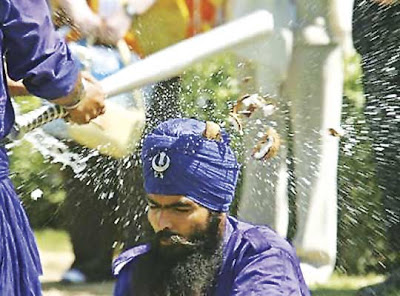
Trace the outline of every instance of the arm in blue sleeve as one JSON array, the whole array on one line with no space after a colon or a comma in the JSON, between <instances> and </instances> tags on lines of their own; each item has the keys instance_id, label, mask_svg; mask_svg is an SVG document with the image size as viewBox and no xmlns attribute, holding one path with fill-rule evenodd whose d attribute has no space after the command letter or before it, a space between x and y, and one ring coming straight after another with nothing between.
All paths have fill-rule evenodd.
<instances>
[{"instance_id":1,"label":"arm in blue sleeve","mask_svg":"<svg viewBox=\"0 0 400 296\"><path fill-rule=\"evenodd\" d=\"M231 296L310 296L309 292L302 279L300 268L295 266L293 259L285 251L275 250L272 253L270 249L268 251L253 255L247 258L242 262L239 271L234 281Z\"/></svg>"},{"instance_id":2,"label":"arm in blue sleeve","mask_svg":"<svg viewBox=\"0 0 400 296\"><path fill-rule=\"evenodd\" d=\"M79 70L78 65L72 56L66 44L57 34L52 23L49 9L45 0L0 0L0 20L4 37L3 47L10 78L16 81L22 79L29 92L40 97L48 99L54 99L68 95L74 88L78 75Z\"/></svg>"}]
</instances>

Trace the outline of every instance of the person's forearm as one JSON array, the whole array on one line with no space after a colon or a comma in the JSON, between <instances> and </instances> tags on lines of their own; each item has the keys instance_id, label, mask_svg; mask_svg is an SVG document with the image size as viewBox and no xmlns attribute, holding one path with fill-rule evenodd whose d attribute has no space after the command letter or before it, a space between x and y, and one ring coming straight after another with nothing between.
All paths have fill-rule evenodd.
<instances>
[{"instance_id":1,"label":"person's forearm","mask_svg":"<svg viewBox=\"0 0 400 296\"><path fill-rule=\"evenodd\" d=\"M53 103L61 105L66 105L66 106L74 104L75 101L76 103L76 98L81 94L82 90L82 84L80 74L79 77L72 92L65 96L57 99L52 100ZM7 83L10 95L11 96L25 96L30 94L24 85L22 81L23 80L18 81L14 81L10 79L7 77Z\"/></svg>"}]
</instances>

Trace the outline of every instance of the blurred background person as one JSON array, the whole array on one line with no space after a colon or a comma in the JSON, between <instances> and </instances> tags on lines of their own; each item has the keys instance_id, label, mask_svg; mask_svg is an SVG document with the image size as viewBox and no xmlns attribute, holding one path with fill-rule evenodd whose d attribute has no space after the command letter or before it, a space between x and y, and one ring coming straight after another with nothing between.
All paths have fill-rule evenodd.
<instances>
[{"instance_id":1,"label":"blurred background person","mask_svg":"<svg viewBox=\"0 0 400 296\"><path fill-rule=\"evenodd\" d=\"M3 61L0 68L2 79L0 86L0 107L2 111L0 119L0 135L2 139L6 137L14 123L15 117L10 98L11 95L29 92L63 106L68 109L70 120L77 123L86 123L104 112L104 95L94 79L81 73L68 48L55 32L45 1L35 1L30 8L25 1L15 1L1 0L0 8L1 39L0 43ZM39 280L42 271L38 252L33 234L21 203L9 178L7 150L3 146L0 150L1 168L1 205L0 209L1 243L0 295L41 295L41 288ZM7 88L6 71L10 79L11 88Z\"/></svg>"},{"instance_id":2,"label":"blurred background person","mask_svg":"<svg viewBox=\"0 0 400 296\"><path fill-rule=\"evenodd\" d=\"M301 267L308 285L327 281L334 269L336 259L337 239L337 183L338 145L339 139L330 133L330 129L337 130L340 126L343 79L343 50L350 47L351 17L351 1L331 0L302 1L278 0L239 1L230 0L227 14L234 19L257 9L265 9L273 13L275 29L274 33L268 41L260 40L238 51L239 55L250 62L242 83L243 93L259 92L275 105L275 113L269 118L251 117L246 124L250 127L244 136L244 143L254 143L253 138L260 139L265 136L266 123L275 128L283 138L283 143L277 157L266 161L249 158L245 162L242 188L238 205L238 217L243 220L259 224L268 224L283 236L287 236L289 224L295 224L293 242L301 261ZM296 205L295 212L290 215L290 204L288 196L293 196ZM253 153L254 145L245 147L248 157Z\"/></svg>"},{"instance_id":3,"label":"blurred background person","mask_svg":"<svg viewBox=\"0 0 400 296\"><path fill-rule=\"evenodd\" d=\"M362 78L366 103L364 112L369 126L369 133L372 138L372 145L375 156L377 181L381 190L385 211L388 242L395 252L400 253L400 187L399 183L400 175L400 101L399 97L400 81L400 6L397 1L385 0L355 0L353 16L353 34L354 46L362 58L361 64L363 71ZM391 267L391 271L387 279L383 283L361 289L357 295L364 296L380 295L380 296L400 294L400 267L398 263Z\"/></svg>"}]
</instances>

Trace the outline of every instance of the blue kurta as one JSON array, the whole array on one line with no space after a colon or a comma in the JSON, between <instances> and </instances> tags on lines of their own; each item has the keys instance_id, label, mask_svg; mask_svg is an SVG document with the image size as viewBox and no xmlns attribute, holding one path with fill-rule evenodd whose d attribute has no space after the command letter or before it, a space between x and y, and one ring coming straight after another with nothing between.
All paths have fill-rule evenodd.
<instances>
[{"instance_id":1,"label":"blue kurta","mask_svg":"<svg viewBox=\"0 0 400 296\"><path fill-rule=\"evenodd\" d=\"M30 92L38 96L48 99L52 99L64 96L72 91L76 81L79 70L64 42L59 37L54 30L48 8L45 0L0 0L0 47L1 53L0 78L0 138L6 137L14 121L14 113L10 101L5 80L4 57L9 75L13 80L23 79L25 85ZM12 184L8 176L8 159L4 148L0 148L0 264L0 295L19 296L34 296L41 295L40 283L38 277L42 273L36 244L27 218Z\"/></svg>"},{"instance_id":2,"label":"blue kurta","mask_svg":"<svg viewBox=\"0 0 400 296\"><path fill-rule=\"evenodd\" d=\"M239 221L232 217L228 217L224 238L224 258L215 289L210 296L267 296L308 296L310 293L304 281L296 254L291 245L268 227L253 225ZM114 296L129 296L132 272L135 267L135 259L151 250L149 245L140 245L122 253L114 262L113 271L117 279L114 291Z\"/></svg>"}]
</instances>

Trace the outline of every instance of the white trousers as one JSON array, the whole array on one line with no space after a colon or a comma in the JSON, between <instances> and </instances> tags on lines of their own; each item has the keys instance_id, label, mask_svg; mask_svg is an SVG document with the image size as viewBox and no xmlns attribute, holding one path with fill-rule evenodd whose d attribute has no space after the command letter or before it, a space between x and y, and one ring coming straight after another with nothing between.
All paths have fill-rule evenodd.
<instances>
[{"instance_id":1,"label":"white trousers","mask_svg":"<svg viewBox=\"0 0 400 296\"><path fill-rule=\"evenodd\" d=\"M238 17L260 8L269 10L273 14L275 23L275 34L267 41L261 40L238 51L239 55L251 61L254 68L254 91L273 98L277 106L277 111L269 118L250 118L246 124L244 140L246 151L246 159L238 213L239 219L260 224L268 224L284 237L287 233L289 217L288 196L288 142L292 145L295 188L297 226L293 243L302 262L303 272L308 283L323 282L329 277L334 268L336 258L337 228L337 182L338 138L330 135L329 128L339 129L342 99L343 71L341 48L331 35L328 20L323 17L329 7L328 0L308 0L311 9L303 11L297 6L297 20L295 2L288 0L261 0L245 1L231 1L231 17ZM265 125L273 126L281 136L283 141L279 154L275 158L265 161L254 160L250 155L260 132L265 129ZM247 86L245 92L252 91L251 87ZM295 23L300 24L297 28L290 25Z\"/></svg>"}]
</instances>

